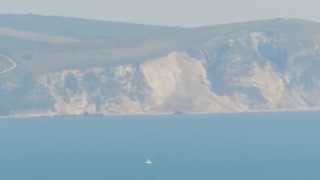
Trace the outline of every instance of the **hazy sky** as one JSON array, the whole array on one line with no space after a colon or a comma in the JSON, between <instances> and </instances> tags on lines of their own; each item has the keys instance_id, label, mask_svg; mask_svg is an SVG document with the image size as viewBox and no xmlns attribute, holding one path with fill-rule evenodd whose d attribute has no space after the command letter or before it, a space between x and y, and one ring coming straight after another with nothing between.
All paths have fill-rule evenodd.
<instances>
[{"instance_id":1,"label":"hazy sky","mask_svg":"<svg viewBox=\"0 0 320 180\"><path fill-rule=\"evenodd\" d=\"M186 26L193 26L215 24L270 18L277 17L294 17L320 21L320 0L0 0L0 13L29 13L50 15L69 16L82 17L86 18L107 20L131 22L149 24L175 25Z\"/></svg>"}]
</instances>

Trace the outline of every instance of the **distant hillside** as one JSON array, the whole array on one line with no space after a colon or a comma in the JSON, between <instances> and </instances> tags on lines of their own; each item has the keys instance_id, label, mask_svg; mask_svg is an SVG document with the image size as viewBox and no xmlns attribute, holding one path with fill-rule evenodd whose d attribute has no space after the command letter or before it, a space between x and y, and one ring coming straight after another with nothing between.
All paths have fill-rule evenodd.
<instances>
[{"instance_id":1,"label":"distant hillside","mask_svg":"<svg viewBox=\"0 0 320 180\"><path fill-rule=\"evenodd\" d=\"M277 19L193 28L165 27L89 20L73 18L26 15L0 15L0 115L35 115L39 114L52 115L108 114L115 113L162 113L185 112L229 112L303 110L313 110L320 109L319 89L320 81L320 24L297 19Z\"/></svg>"},{"instance_id":2,"label":"distant hillside","mask_svg":"<svg viewBox=\"0 0 320 180\"><path fill-rule=\"evenodd\" d=\"M135 24L102 21L88 20L76 18L59 17L49 16L27 15L0 15L0 27L4 27L38 33L43 34L41 33L47 34L53 36L63 36L92 41L93 40L98 40L100 41L104 39L115 38L119 39L134 38L149 38L154 36L152 35L161 35L161 34L174 32L179 30L183 28L173 28L157 26L151 26Z\"/></svg>"}]
</instances>

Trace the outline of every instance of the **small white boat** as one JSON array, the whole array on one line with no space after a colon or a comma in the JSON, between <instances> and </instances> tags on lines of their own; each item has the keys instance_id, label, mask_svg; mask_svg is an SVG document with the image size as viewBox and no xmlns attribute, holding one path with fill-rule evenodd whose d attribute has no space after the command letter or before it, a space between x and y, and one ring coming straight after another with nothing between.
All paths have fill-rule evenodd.
<instances>
[{"instance_id":1,"label":"small white boat","mask_svg":"<svg viewBox=\"0 0 320 180\"><path fill-rule=\"evenodd\" d=\"M153 162L149 159L147 159L144 163L144 164L149 165L149 166L153 164Z\"/></svg>"}]
</instances>

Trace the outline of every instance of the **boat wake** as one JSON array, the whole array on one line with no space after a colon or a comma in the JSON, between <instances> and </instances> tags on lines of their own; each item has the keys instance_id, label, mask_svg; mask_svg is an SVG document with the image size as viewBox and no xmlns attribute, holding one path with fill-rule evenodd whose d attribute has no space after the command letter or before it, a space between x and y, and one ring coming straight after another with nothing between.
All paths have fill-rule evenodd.
<instances>
[{"instance_id":1,"label":"boat wake","mask_svg":"<svg viewBox=\"0 0 320 180\"><path fill-rule=\"evenodd\" d=\"M154 163L149 159L147 159L144 163L145 165L150 166Z\"/></svg>"},{"instance_id":2,"label":"boat wake","mask_svg":"<svg viewBox=\"0 0 320 180\"><path fill-rule=\"evenodd\" d=\"M0 69L0 75L3 74L7 73L15 69L17 66L16 62L11 58L5 55L0 54L0 62L1 64L1 60L5 60L10 64L9 67L8 67L3 70Z\"/></svg>"}]
</instances>

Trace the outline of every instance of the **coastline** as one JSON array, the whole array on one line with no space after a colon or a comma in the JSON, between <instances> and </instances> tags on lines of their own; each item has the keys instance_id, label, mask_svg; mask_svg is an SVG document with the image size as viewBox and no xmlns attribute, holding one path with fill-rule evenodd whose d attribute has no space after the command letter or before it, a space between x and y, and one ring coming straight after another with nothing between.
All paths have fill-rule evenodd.
<instances>
[{"instance_id":1,"label":"coastline","mask_svg":"<svg viewBox=\"0 0 320 180\"><path fill-rule=\"evenodd\" d=\"M16 114L1 116L0 114L0 120L5 119L12 119L10 118L18 119L39 118L61 117L115 117L119 117L124 116L122 117L135 116L177 116L198 115L224 115L245 114L267 113L306 113L310 112L311 113L320 112L320 108L308 108L304 109L287 109L265 110L260 110L244 111L238 112L234 111L226 112L183 112L178 114L175 112L160 112L158 113L154 112L150 112L128 113L117 113L95 114L61 114L53 112L47 113L36 113L20 114Z\"/></svg>"}]
</instances>

